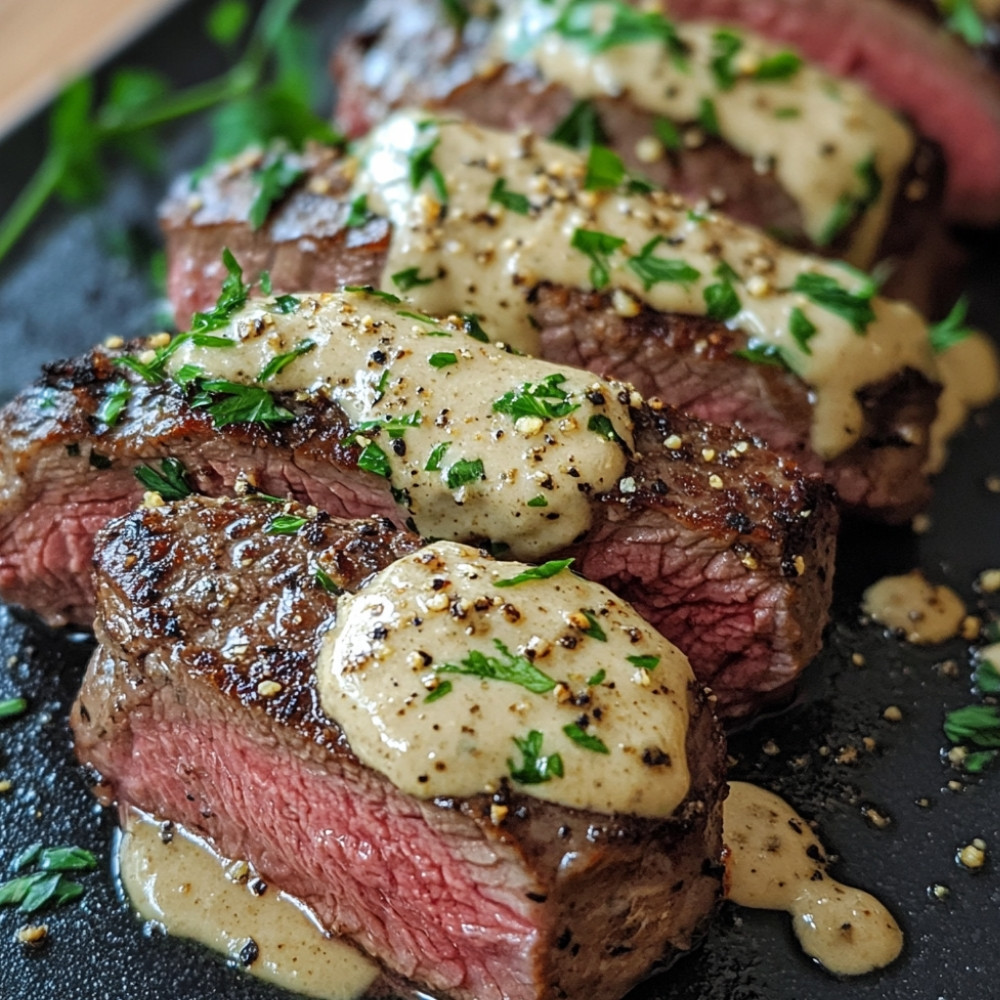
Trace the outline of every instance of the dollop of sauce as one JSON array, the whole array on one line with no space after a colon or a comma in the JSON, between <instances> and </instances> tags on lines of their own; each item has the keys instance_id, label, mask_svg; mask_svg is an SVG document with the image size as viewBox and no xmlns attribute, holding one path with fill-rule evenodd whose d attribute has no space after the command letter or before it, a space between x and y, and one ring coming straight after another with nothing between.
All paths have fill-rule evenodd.
<instances>
[{"instance_id":1,"label":"dollop of sauce","mask_svg":"<svg viewBox=\"0 0 1000 1000\"><path fill-rule=\"evenodd\" d=\"M256 896L247 886L245 876L237 881L232 874L245 866L219 856L206 841L177 826L166 843L161 836L161 825L146 813L131 809L126 827L120 835L117 857L121 884L142 919L155 922L172 935L193 939L222 954L249 973L285 989L322 1000L357 1000L376 980L379 967L346 942L327 936L295 899L272 889Z\"/></svg>"},{"instance_id":2,"label":"dollop of sauce","mask_svg":"<svg viewBox=\"0 0 1000 1000\"><path fill-rule=\"evenodd\" d=\"M919 569L906 574L884 577L865 590L862 601L862 610L878 623L903 633L908 642L918 645L929 645L943 642L957 635L967 612L962 599L951 589L943 585L930 584Z\"/></svg>"},{"instance_id":3,"label":"dollop of sauce","mask_svg":"<svg viewBox=\"0 0 1000 1000\"><path fill-rule=\"evenodd\" d=\"M871 280L848 266L800 254L716 213L695 211L678 197L655 191L636 191L626 178L610 186L589 176L587 159L578 152L525 134L511 135L456 121L438 121L416 112L400 112L372 131L361 150L354 189L394 223L384 287L403 292L429 313L477 312L502 323L504 340L530 353L538 352L529 293L540 282L611 292L615 310L635 316L641 302L661 311L713 317L745 332L751 340L745 353L749 360L788 366L812 388L815 397L811 441L817 454L830 459L850 447L859 437L865 421L856 390L910 366L936 381L937 369L923 320L908 305L877 298Z\"/></svg>"},{"instance_id":4,"label":"dollop of sauce","mask_svg":"<svg viewBox=\"0 0 1000 1000\"><path fill-rule=\"evenodd\" d=\"M355 594L342 596L335 626L324 639L316 673L324 711L341 725L356 756L407 793L422 798L493 793L506 781L522 793L580 809L658 817L671 815L686 796L690 782L686 750L689 687L694 679L686 657L608 590L572 574L563 561L537 568L521 563L494 560L469 546L438 541L390 565Z\"/></svg>"},{"instance_id":5,"label":"dollop of sauce","mask_svg":"<svg viewBox=\"0 0 1000 1000\"><path fill-rule=\"evenodd\" d=\"M929 472L938 472L944 467L947 457L949 439L964 426L971 410L986 405L1000 393L1000 363L995 345L986 335L978 331L970 331L967 335L936 357L942 388L938 401L937 415L931 429L930 446L926 465Z\"/></svg>"},{"instance_id":6,"label":"dollop of sauce","mask_svg":"<svg viewBox=\"0 0 1000 1000\"><path fill-rule=\"evenodd\" d=\"M513 354L469 335L461 317L441 321L375 294L347 291L337 294L306 294L253 303L236 315L226 329L214 333L237 347L207 346L188 339L170 358L171 373L196 369L210 377L277 390L326 395L347 412L360 450L359 466L389 479L397 502L405 505L421 535L457 539L502 539L516 557L536 558L566 546L589 529L592 507L587 494L612 489L623 474L634 442L628 402L635 392L587 372ZM263 380L260 374L276 367L278 358L288 362ZM488 339L477 322L470 327L478 338Z\"/></svg>"},{"instance_id":7,"label":"dollop of sauce","mask_svg":"<svg viewBox=\"0 0 1000 1000\"><path fill-rule=\"evenodd\" d=\"M857 217L847 258L861 268L871 265L887 222L902 170L912 157L915 138L903 121L856 83L838 79L752 33L711 23L669 22L656 10L626 33L621 27L623 3L579 3L574 0L522 0L504 6L491 56L515 62L530 60L544 79L567 87L578 99L627 96L641 108L688 127L678 142L704 141L704 135L715 133L765 171L770 169L799 206L807 232L816 244L825 245Z\"/></svg>"},{"instance_id":8,"label":"dollop of sauce","mask_svg":"<svg viewBox=\"0 0 1000 1000\"><path fill-rule=\"evenodd\" d=\"M724 841L729 851L727 898L745 907L786 910L792 917L795 933L804 951L835 975L859 975L887 965L900 955L904 937L894 918L880 901L864 891L840 883L827 874L824 850L807 823L780 796L745 782L731 782L724 806Z\"/></svg>"}]
</instances>

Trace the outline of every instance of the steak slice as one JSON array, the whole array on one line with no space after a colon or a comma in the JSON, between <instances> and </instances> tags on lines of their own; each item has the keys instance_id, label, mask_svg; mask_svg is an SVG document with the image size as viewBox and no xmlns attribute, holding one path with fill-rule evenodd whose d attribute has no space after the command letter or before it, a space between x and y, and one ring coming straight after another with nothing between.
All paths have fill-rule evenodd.
<instances>
[{"instance_id":1,"label":"steak slice","mask_svg":"<svg viewBox=\"0 0 1000 1000\"><path fill-rule=\"evenodd\" d=\"M744 714L788 687L819 648L831 597L836 511L826 485L739 430L708 425L659 403L632 409L637 455L613 491L592 495L592 526L586 538L563 555L574 555L584 575L604 583L632 604L689 656L699 680L714 685L722 714ZM0 595L57 623L91 624L94 595L90 574L95 534L108 520L135 507L144 492L133 472L171 457L182 462L194 490L216 496L229 491L244 474L266 494L293 497L337 516L381 515L402 524L407 512L394 504L387 479L358 468L359 444L346 444L351 429L342 410L319 397L278 396L296 419L271 429L255 423L235 423L216 430L206 410L193 408L176 382L150 384L114 364L115 352L100 348L78 360L48 367L43 378L0 412ZM131 398L112 428L97 419L99 408L121 378L132 384Z\"/></svg>"},{"instance_id":2,"label":"steak slice","mask_svg":"<svg viewBox=\"0 0 1000 1000\"><path fill-rule=\"evenodd\" d=\"M318 515L294 536L265 534L273 509L268 503L190 500L115 519L101 535L97 565L97 647L71 717L78 757L99 774L101 800L148 811L208 836L225 856L249 859L267 882L302 899L328 928L346 936L397 974L459 1000L550 1000L588 996L616 1000L662 959L687 949L720 895L724 743L703 691L691 689L687 749L692 775L688 796L672 816L661 820L580 811L526 796L505 781L494 795L428 800L410 797L356 759L339 728L319 707L314 668L321 637L336 613L336 598L314 582L317 565L348 591L418 543L383 521L345 522Z\"/></svg>"},{"instance_id":3,"label":"steak slice","mask_svg":"<svg viewBox=\"0 0 1000 1000\"><path fill-rule=\"evenodd\" d=\"M459 37L438 0L413 0L402 9L392 0L369 0L358 20L357 29L339 44L332 64L338 87L337 118L351 135L362 136L395 107L421 106L442 112L456 111L479 125L510 131L526 128L545 137L551 134L574 108L574 98L568 88L543 81L531 64L499 65L489 55L490 22L471 21ZM711 135L705 141L651 161L640 157L643 139L656 135L657 116L640 108L627 96L591 100L607 142L637 175L693 201L705 198L734 218L776 234L792 246L841 258L849 247L854 226L847 227L828 246L816 247L806 234L800 209L781 185L774 172ZM922 139L899 181L897 194L875 258L853 262L867 269L877 260L891 263L886 295L909 300L926 313L939 305L935 292L944 277L939 261L918 252L924 242L941 243L940 209L946 177L938 148Z\"/></svg>"},{"instance_id":4,"label":"steak slice","mask_svg":"<svg viewBox=\"0 0 1000 1000\"><path fill-rule=\"evenodd\" d=\"M753 364L734 354L747 346L746 336L718 322L645 309L632 318L618 315L609 296L541 285L526 292L535 302L534 321L540 332L542 357L553 362L580 365L599 374L634 382L641 391L715 422L737 422L810 471L824 475L849 511L892 523L903 523L928 502L932 490L925 468L930 425L935 417L938 388L917 372L902 370L894 378L864 388L866 426L853 448L826 463L810 449L812 406L809 387L793 374L778 367ZM228 246L250 276L267 269L276 292L294 292L304 288L334 289L344 284L379 284L391 234L388 222L376 217L357 229L345 226L351 204L342 160L332 150L313 148L300 163L308 174L262 228L253 231L247 219L257 191L252 164L239 171L226 167L200 179L193 193L188 180L181 180L161 212L169 259L169 294L182 329L193 312L213 306L226 271L221 263L222 249Z\"/></svg>"}]
</instances>

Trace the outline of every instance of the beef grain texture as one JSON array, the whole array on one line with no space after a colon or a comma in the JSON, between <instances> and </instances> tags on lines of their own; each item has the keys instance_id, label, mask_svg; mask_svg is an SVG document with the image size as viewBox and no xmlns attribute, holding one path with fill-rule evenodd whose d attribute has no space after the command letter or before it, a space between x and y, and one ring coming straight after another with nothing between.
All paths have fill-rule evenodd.
<instances>
[{"instance_id":1,"label":"beef grain texture","mask_svg":"<svg viewBox=\"0 0 1000 1000\"><path fill-rule=\"evenodd\" d=\"M832 461L824 462L810 449L812 406L809 387L793 374L772 365L758 365L733 355L747 345L745 334L708 319L644 310L636 317L620 317L610 305L609 296L541 284L527 292L534 304L533 317L540 331L542 357L552 362L577 365L606 376L632 382L639 390L715 423L738 423L810 472L822 474L835 489L843 507L854 513L891 523L905 523L928 502L932 488L923 467L939 389L913 370L862 389L865 423L858 443ZM275 292L338 289L344 284L379 284L391 234L389 222L376 216L359 229L345 227L350 208L349 187L336 152L313 148L301 163L307 174L263 228L254 231L246 221L257 190L252 164L240 170L225 167L200 180L193 197L188 179L179 182L162 213L169 260L169 294L182 330L194 311L212 308L224 276L221 252L228 245L250 277L268 269Z\"/></svg>"},{"instance_id":2,"label":"beef grain texture","mask_svg":"<svg viewBox=\"0 0 1000 1000\"><path fill-rule=\"evenodd\" d=\"M337 119L352 135L363 135L395 107L422 106L444 113L457 112L479 125L509 131L525 128L544 136L549 136L574 106L574 97L566 87L546 83L529 64L497 65L491 60L488 73L480 69L488 61L489 21L472 19L459 36L438 0L411 0L402 8L393 0L368 0L354 31L339 44L333 62L338 94ZM654 134L657 116L640 108L628 95L592 100L608 143L632 171L664 189L694 201L708 198L731 217L774 233L795 247L841 258L850 244L851 226L827 247L814 246L805 231L799 207L782 187L773 170L765 170L721 139L709 137L696 148L685 148L650 163L637 158L638 141ZM937 252L946 243L939 218L945 177L940 153L934 144L921 139L903 175L886 229L874 261L892 262L885 294L910 301L926 313L937 304L937 288L946 293L948 275Z\"/></svg>"},{"instance_id":3,"label":"beef grain texture","mask_svg":"<svg viewBox=\"0 0 1000 1000\"><path fill-rule=\"evenodd\" d=\"M224 855L250 860L269 884L305 900L326 926L347 936L394 973L458 1000L616 1000L663 959L687 949L720 895L724 742L703 693L692 689L688 753L693 775L689 795L674 814L664 821L573 810L520 794L505 781L497 794L429 801L414 799L356 760L338 726L321 712L313 668L321 636L335 615L336 598L314 583L317 564L347 591L419 543L384 521L345 522L319 516L292 537L262 532L274 509L267 502L190 501L141 511L112 522L102 534L97 563L98 643L71 718L79 760L99 773L101 800L148 811L209 837ZM265 698L257 687L265 679L281 684L279 693ZM499 826L490 819L494 804L509 809Z\"/></svg>"},{"instance_id":4,"label":"beef grain texture","mask_svg":"<svg viewBox=\"0 0 1000 1000\"><path fill-rule=\"evenodd\" d=\"M635 408L637 458L630 459L626 477L615 489L592 497L592 527L585 539L559 555L576 557L576 569L627 600L688 655L701 682L713 684L723 714L745 714L789 687L820 646L831 597L836 511L825 485L739 431L707 425L670 408ZM51 366L41 381L18 396L0 414L0 595L57 623L91 624L94 594L90 573L95 534L107 521L134 508L144 493L133 472L142 465L156 469L168 455L184 463L193 489L212 496L227 494L243 474L267 494L298 499L338 517L381 515L402 524L407 511L394 503L387 480L357 467L358 444L344 444L351 430L341 409L321 399L278 398L297 418L270 431L258 424L235 424L217 430L205 410L190 407L182 390L172 382L150 385L114 363L114 352L98 349L77 361ZM132 382L132 397L113 428L95 417L110 387L122 377ZM713 474L722 478L723 488L713 487ZM680 447L664 444L675 435Z\"/></svg>"}]
</instances>

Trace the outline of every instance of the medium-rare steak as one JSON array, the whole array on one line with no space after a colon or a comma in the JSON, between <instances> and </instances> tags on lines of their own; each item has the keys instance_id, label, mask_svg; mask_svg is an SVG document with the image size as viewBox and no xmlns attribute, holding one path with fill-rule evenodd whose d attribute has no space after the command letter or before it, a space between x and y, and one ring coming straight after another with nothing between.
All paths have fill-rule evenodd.
<instances>
[{"instance_id":1,"label":"medium-rare steak","mask_svg":"<svg viewBox=\"0 0 1000 1000\"><path fill-rule=\"evenodd\" d=\"M826 485L739 430L708 425L663 404L628 405L634 428L634 450L611 488L592 492L584 475L573 494L586 496L591 527L561 554L576 557L578 570L626 599L688 655L700 680L713 686L723 714L744 714L789 685L818 649L831 595L836 512ZM392 431L369 430L364 449L341 407L321 393L287 391L254 397L287 413L284 419L222 421L191 383L185 388L173 379L148 383L137 371L114 364L121 352L101 348L79 360L49 367L41 381L21 394L1 414L3 448L0 454L0 594L53 621L90 624L94 595L89 573L95 534L109 519L134 507L143 492L136 470L149 485L151 474L174 479L159 486L168 495L181 495L189 488L214 496L230 490L242 474L266 494L293 497L337 516L382 515L403 524L408 510L394 502L390 479L358 465L379 441L399 455ZM488 399L499 395L484 381L479 392ZM111 420L106 407L118 399L121 405Z\"/></svg>"},{"instance_id":2,"label":"medium-rare steak","mask_svg":"<svg viewBox=\"0 0 1000 1000\"><path fill-rule=\"evenodd\" d=\"M566 84L546 78L529 52L519 61L504 64L495 45L500 29L487 20L470 20L459 33L439 0L417 0L401 9L391 0L371 0L358 18L357 30L339 45L333 64L338 86L337 118L352 135L362 136L395 107L421 106L443 113L456 111L483 126L511 130L527 128L543 136L561 134L568 142L604 142L619 154L631 170L659 186L693 200L707 199L732 217L767 230L792 245L851 260L858 267L869 268L878 260L892 263L886 294L910 300L927 313L935 304L933 291L944 276L940 256L920 252L925 244L941 249L940 208L944 178L940 155L932 143L918 142L900 174L883 180L896 193L877 238L855 248L854 239L865 207L842 217L836 228L810 238L801 206L780 180L773 162L738 151L722 135L712 135L692 121L669 126L669 148L663 152L664 117L643 107L634 92L605 97L603 90L581 103ZM775 149L792 142L802 146L814 141L809 122L770 116L761 123L760 133L782 127L790 130L785 143L776 139ZM818 149L808 171L825 179L812 189L858 183L852 168L841 177L830 157ZM732 89L728 77L717 93L724 96ZM766 100L769 87L757 85Z\"/></svg>"},{"instance_id":3,"label":"medium-rare steak","mask_svg":"<svg viewBox=\"0 0 1000 1000\"><path fill-rule=\"evenodd\" d=\"M623 316L613 294L584 292L550 286L542 280L524 292L533 303L532 318L539 331L542 358L584 366L597 373L633 381L641 391L715 422L735 421L766 440L808 470L823 474L848 510L893 523L905 522L930 499L930 483L924 468L938 388L919 372L901 368L894 376L863 388L864 428L852 447L825 462L812 450L810 438L815 403L809 386L783 367L747 361L748 337L724 322L644 309ZM187 178L178 184L162 215L169 256L169 292L180 326L186 326L192 312L210 307L226 272L220 262L222 248L228 246L250 276L268 270L275 291L293 292L304 287L328 289L347 284L378 284L385 268L392 230L387 220L372 215L360 226L348 226L352 200L347 176L351 164L329 150L313 149L299 162L306 174L264 226L254 230L247 220L257 189L253 164L223 168L202 178L192 190Z\"/></svg>"},{"instance_id":4,"label":"medium-rare steak","mask_svg":"<svg viewBox=\"0 0 1000 1000\"><path fill-rule=\"evenodd\" d=\"M111 523L102 534L97 563L97 647L72 716L78 757L99 774L98 795L122 809L138 807L209 837L222 853L252 861L267 882L304 900L326 926L347 936L397 974L459 1000L616 999L660 961L687 948L720 894L724 744L703 692L688 691L690 718L686 744L691 777L688 795L671 817L655 819L587 812L526 796L505 779L494 794L420 800L405 794L354 756L340 728L319 707L314 669L322 635L336 616L337 596L317 582L317 569L345 591L415 547L418 540L383 521L343 522L291 506L278 510L309 522L293 535L267 533L277 509L267 502L192 501L140 511Z\"/></svg>"}]
</instances>

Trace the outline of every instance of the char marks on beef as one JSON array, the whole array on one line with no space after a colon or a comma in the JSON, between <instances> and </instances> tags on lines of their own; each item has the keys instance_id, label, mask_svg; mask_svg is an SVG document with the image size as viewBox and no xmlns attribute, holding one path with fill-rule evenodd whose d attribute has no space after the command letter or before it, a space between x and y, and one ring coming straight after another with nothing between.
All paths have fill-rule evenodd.
<instances>
[{"instance_id":1,"label":"char marks on beef","mask_svg":"<svg viewBox=\"0 0 1000 1000\"><path fill-rule=\"evenodd\" d=\"M592 527L586 538L562 555L574 555L582 572L627 600L688 655L700 680L713 686L723 714L741 715L788 687L819 648L830 601L836 513L826 485L740 431L708 425L669 408L634 408L636 454L616 489L592 497ZM244 474L264 493L295 498L339 517L381 515L402 524L407 512L394 504L387 480L357 467L358 444L344 444L351 430L341 409L319 398L279 398L295 415L295 420L272 429L240 422L216 430L206 411L190 407L182 389L172 381L152 385L113 363L114 352L99 349L77 362L50 366L42 380L15 399L1 414L0 594L57 622L91 623L94 595L89 572L96 532L111 518L135 507L144 492L133 472L142 464L156 469L167 455L183 462L195 491L215 496L228 492ZM132 383L132 397L113 428L95 416L111 385L123 377Z\"/></svg>"},{"instance_id":2,"label":"char marks on beef","mask_svg":"<svg viewBox=\"0 0 1000 1000\"><path fill-rule=\"evenodd\" d=\"M78 757L101 775L100 795L123 808L138 807L207 835L225 855L251 860L268 882L303 899L327 926L344 934L396 973L461 1000L618 999L658 961L687 947L719 896L724 745L704 695L692 690L688 752L693 779L688 797L668 820L653 820L582 812L521 795L505 783L495 795L424 802L405 795L354 757L340 730L319 708L313 668L321 636L335 613L336 599L313 580L317 562L346 590L417 545L417 539L380 520L350 523L319 516L293 536L263 533L274 508L265 502L192 501L140 511L110 523L99 544L97 647L72 716ZM495 805L506 806L506 818L496 821Z\"/></svg>"},{"instance_id":3,"label":"char marks on beef","mask_svg":"<svg viewBox=\"0 0 1000 1000\"><path fill-rule=\"evenodd\" d=\"M725 423L738 422L807 469L822 473L850 511L892 523L904 523L927 503L932 488L924 468L938 389L918 373L909 371L864 389L866 422L858 442L846 453L825 464L809 448L812 414L808 388L797 376L775 367L751 364L731 353L747 346L744 334L707 319L643 310L638 317L622 318L609 305L608 296L542 286L532 293L536 301L535 315L545 360L582 366L602 375L634 382L643 393L691 410L704 419ZM223 276L220 251L228 245L249 276L268 269L276 292L337 288L344 284L378 283L389 244L389 224L375 217L359 229L343 229L350 204L338 160L329 150L313 149L303 158L307 176L262 228L254 232L246 221L257 190L252 169L218 171L201 179L194 208L187 179L178 186L162 213L169 258L169 292L182 329L193 312L212 307ZM323 221L314 228L307 220L312 211Z\"/></svg>"}]
</instances>

